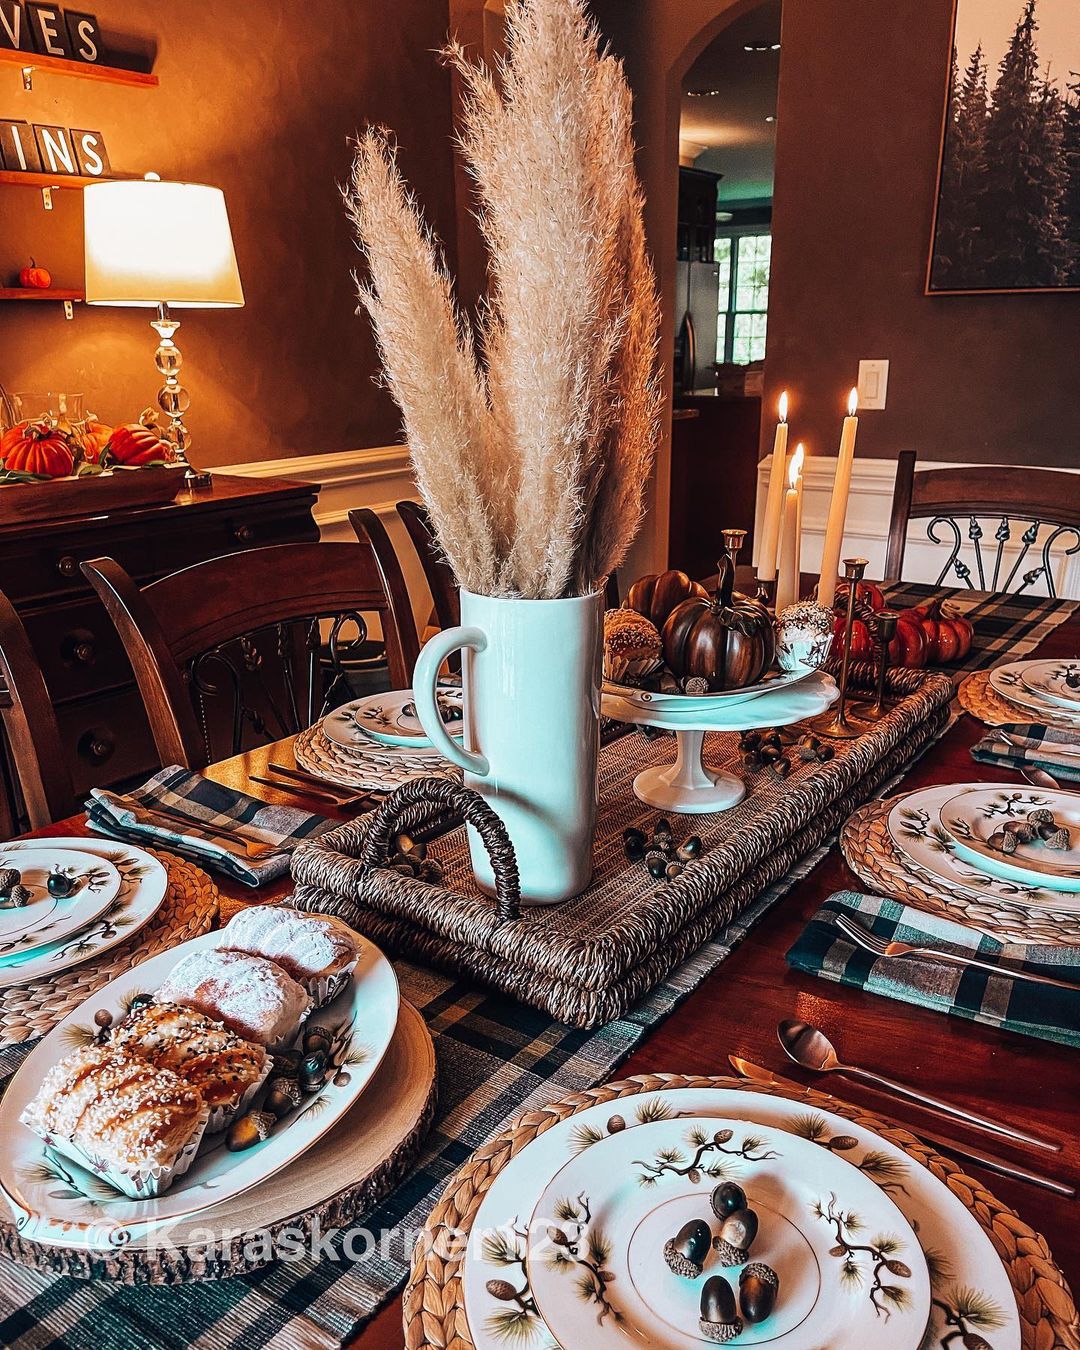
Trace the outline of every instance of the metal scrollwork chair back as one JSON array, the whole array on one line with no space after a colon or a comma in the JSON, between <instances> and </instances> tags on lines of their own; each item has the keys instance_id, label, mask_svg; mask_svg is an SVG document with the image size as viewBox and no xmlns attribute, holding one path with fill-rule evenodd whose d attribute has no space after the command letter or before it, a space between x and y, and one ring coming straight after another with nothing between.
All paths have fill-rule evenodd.
<instances>
[{"instance_id":1,"label":"metal scrollwork chair back","mask_svg":"<svg viewBox=\"0 0 1080 1350\"><path fill-rule=\"evenodd\" d=\"M106 557L83 563L82 570L104 604L121 637L135 674L161 762L200 769L216 757L206 709L213 699L231 724L232 754L241 749L246 728L263 740L278 739L314 722L332 693L325 689L319 649L329 653L331 687L343 679L342 659L367 639L366 615L377 614L381 624L391 685L408 688L419 648L405 584L392 549L378 555L368 542L282 544L221 557L190 566L139 589L119 563Z\"/></svg>"},{"instance_id":2,"label":"metal scrollwork chair back","mask_svg":"<svg viewBox=\"0 0 1080 1350\"><path fill-rule=\"evenodd\" d=\"M927 519L926 536L945 556L936 584L955 584L972 590L1040 594L1040 585L1051 598L1057 596L1057 568L1063 560L1080 552L1080 476L1060 471L1003 466L915 471L916 453L904 450L898 457L885 572L887 580L901 580L910 519Z\"/></svg>"}]
</instances>

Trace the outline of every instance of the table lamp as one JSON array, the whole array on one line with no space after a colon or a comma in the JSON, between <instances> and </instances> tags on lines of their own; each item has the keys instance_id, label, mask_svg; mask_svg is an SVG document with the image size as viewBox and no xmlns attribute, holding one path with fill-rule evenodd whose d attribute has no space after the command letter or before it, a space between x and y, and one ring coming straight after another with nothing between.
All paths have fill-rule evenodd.
<instances>
[{"instance_id":1,"label":"table lamp","mask_svg":"<svg viewBox=\"0 0 1080 1350\"><path fill-rule=\"evenodd\" d=\"M150 173L142 180L116 180L90 184L84 190L85 300L89 304L156 308L157 316L150 323L161 339L155 355L157 368L165 382L158 395L158 404L171 420L166 435L173 445L177 462L185 467L185 481L189 487L208 487L212 476L193 469L187 457L191 439L182 417L190 405L190 394L178 381L183 358L173 339L179 324L171 309L239 307L244 303L224 197L220 189L198 184L162 181Z\"/></svg>"}]
</instances>

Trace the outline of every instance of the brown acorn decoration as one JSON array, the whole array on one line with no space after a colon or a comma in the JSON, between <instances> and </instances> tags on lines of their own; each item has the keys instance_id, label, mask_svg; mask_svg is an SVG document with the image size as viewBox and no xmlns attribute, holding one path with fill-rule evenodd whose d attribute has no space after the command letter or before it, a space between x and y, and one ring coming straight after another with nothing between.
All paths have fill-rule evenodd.
<instances>
[{"instance_id":1,"label":"brown acorn decoration","mask_svg":"<svg viewBox=\"0 0 1080 1350\"><path fill-rule=\"evenodd\" d=\"M10 906L16 908L24 907L29 903L32 898L32 891L24 885L20 884L16 884L9 891L7 897L7 901Z\"/></svg>"},{"instance_id":2,"label":"brown acorn decoration","mask_svg":"<svg viewBox=\"0 0 1080 1350\"><path fill-rule=\"evenodd\" d=\"M715 1343L722 1344L734 1339L741 1333L743 1326L737 1312L735 1296L728 1281L722 1276L713 1275L706 1282L702 1289L700 1302L699 1329L705 1338Z\"/></svg>"},{"instance_id":3,"label":"brown acorn decoration","mask_svg":"<svg viewBox=\"0 0 1080 1350\"><path fill-rule=\"evenodd\" d=\"M701 1273L708 1254L711 1234L708 1225L702 1220L691 1220L685 1224L674 1237L668 1240L663 1249L664 1260L673 1273L687 1279L696 1279Z\"/></svg>"},{"instance_id":4,"label":"brown acorn decoration","mask_svg":"<svg viewBox=\"0 0 1080 1350\"><path fill-rule=\"evenodd\" d=\"M278 1076L270 1080L264 1103L265 1109L279 1119L301 1104L303 1094L296 1079Z\"/></svg>"},{"instance_id":5,"label":"brown acorn decoration","mask_svg":"<svg viewBox=\"0 0 1080 1350\"><path fill-rule=\"evenodd\" d=\"M275 1115L264 1111L251 1111L237 1119L230 1127L226 1136L226 1146L231 1151L242 1151L266 1140L269 1136L276 1122Z\"/></svg>"},{"instance_id":6,"label":"brown acorn decoration","mask_svg":"<svg viewBox=\"0 0 1080 1350\"><path fill-rule=\"evenodd\" d=\"M299 1085L302 1091L310 1094L319 1091L324 1085L328 1071L328 1067L325 1054L320 1051L315 1051L306 1055L301 1062L299 1070Z\"/></svg>"}]
</instances>

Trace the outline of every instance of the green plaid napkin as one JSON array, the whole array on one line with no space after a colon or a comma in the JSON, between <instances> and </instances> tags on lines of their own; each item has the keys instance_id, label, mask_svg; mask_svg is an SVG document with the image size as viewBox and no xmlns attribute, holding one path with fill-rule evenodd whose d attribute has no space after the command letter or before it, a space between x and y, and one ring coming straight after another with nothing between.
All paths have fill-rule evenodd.
<instances>
[{"instance_id":1,"label":"green plaid napkin","mask_svg":"<svg viewBox=\"0 0 1080 1350\"><path fill-rule=\"evenodd\" d=\"M257 887L288 873L291 851L303 840L322 833L334 823L324 817L293 808L271 804L219 784L175 764L156 773L141 787L123 796L104 789L92 789L86 804L88 824L97 832L138 844L164 847L229 876L248 886ZM274 852L255 858L241 858L212 841L198 836L199 828L207 826L226 831L240 839L277 846ZM163 809L191 818L191 834L181 822L170 828L140 817L140 808Z\"/></svg>"},{"instance_id":2,"label":"green plaid napkin","mask_svg":"<svg viewBox=\"0 0 1080 1350\"><path fill-rule=\"evenodd\" d=\"M983 1023L1073 1046L1080 1046L1080 949L1002 943L970 928L919 911L891 899L852 892L840 892L830 896L786 955L792 967L830 980ZM1000 963L1003 976L919 957L880 958L856 945L835 927L835 915L846 911L858 923L882 939L925 943ZM1078 983L1076 992L1010 978L1006 970L1010 964Z\"/></svg>"},{"instance_id":3,"label":"green plaid napkin","mask_svg":"<svg viewBox=\"0 0 1080 1350\"><path fill-rule=\"evenodd\" d=\"M1080 730L1065 730L1034 723L1004 725L997 729L1009 735L1018 745L1011 746L988 735L976 743L970 751L975 761L1018 770L1028 767L1038 767L1061 779L1080 780Z\"/></svg>"}]
</instances>

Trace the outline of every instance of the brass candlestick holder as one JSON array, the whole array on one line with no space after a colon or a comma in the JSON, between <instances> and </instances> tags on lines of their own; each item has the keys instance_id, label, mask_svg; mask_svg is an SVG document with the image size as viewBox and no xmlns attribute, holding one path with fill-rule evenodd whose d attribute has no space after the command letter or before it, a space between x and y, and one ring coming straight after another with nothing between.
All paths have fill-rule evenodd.
<instances>
[{"instance_id":1,"label":"brass candlestick holder","mask_svg":"<svg viewBox=\"0 0 1080 1350\"><path fill-rule=\"evenodd\" d=\"M867 722L875 722L883 717L888 710L885 694L886 681L889 668L889 646L896 634L899 616L895 612L884 610L875 616L881 651L877 674L875 698L871 701L856 703L852 710L854 715Z\"/></svg>"},{"instance_id":2,"label":"brass candlestick holder","mask_svg":"<svg viewBox=\"0 0 1080 1350\"><path fill-rule=\"evenodd\" d=\"M833 739L851 739L863 734L867 726L856 717L849 717L846 708L853 626L859 581L863 578L869 560L856 558L843 561L845 577L848 584L847 607L843 640L841 669L839 683L839 700L835 714L824 713L810 722L810 726L817 734Z\"/></svg>"}]
</instances>

